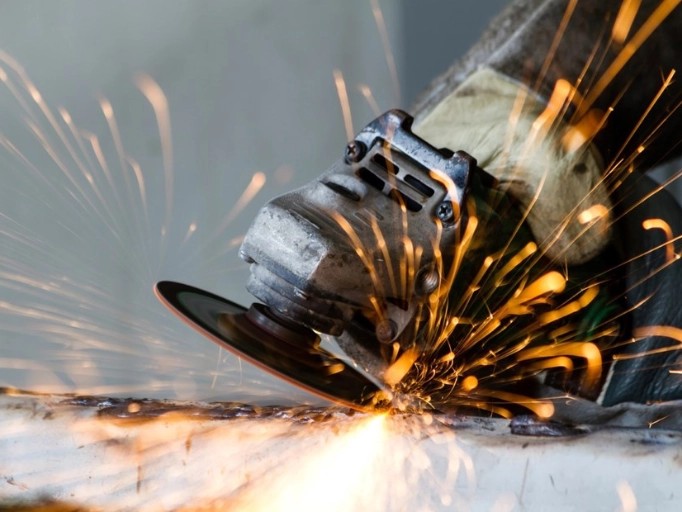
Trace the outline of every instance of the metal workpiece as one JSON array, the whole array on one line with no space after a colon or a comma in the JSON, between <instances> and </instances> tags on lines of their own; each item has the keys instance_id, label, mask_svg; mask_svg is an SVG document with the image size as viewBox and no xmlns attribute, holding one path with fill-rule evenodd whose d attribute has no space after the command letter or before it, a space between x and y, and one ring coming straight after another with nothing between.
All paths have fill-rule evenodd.
<instances>
[{"instance_id":1,"label":"metal workpiece","mask_svg":"<svg viewBox=\"0 0 682 512\"><path fill-rule=\"evenodd\" d=\"M470 174L477 165L467 154L435 149L410 132L411 117L394 109L367 125L347 146L342 158L316 180L299 189L275 198L261 209L244 239L239 255L251 265L251 275L247 288L252 294L288 318L325 333L340 335L354 318L361 316L372 323L380 340L390 342L399 337L428 293L437 287L440 276L447 271L458 230L465 221L462 205ZM400 270L407 262L409 273Z\"/></svg>"},{"instance_id":2,"label":"metal workpiece","mask_svg":"<svg viewBox=\"0 0 682 512\"><path fill-rule=\"evenodd\" d=\"M331 509L336 511L379 510L522 510L526 511L623 510L623 494L633 497L638 510L680 510L679 470L682 432L670 428L668 415L681 410L632 405L608 409L600 421L571 427L519 418L511 422L498 418L469 417L453 414L413 414L375 415L328 407L272 407L226 402L203 403L83 396L38 395L0 389L0 451L3 455L0 488L3 510L291 510L293 502L303 510Z\"/></svg>"}]
</instances>

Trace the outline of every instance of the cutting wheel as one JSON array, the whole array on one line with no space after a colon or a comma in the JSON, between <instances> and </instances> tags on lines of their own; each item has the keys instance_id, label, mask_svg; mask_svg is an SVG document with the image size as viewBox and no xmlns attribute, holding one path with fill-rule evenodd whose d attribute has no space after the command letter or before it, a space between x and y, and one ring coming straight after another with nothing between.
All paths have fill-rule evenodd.
<instances>
[{"instance_id":1,"label":"cutting wheel","mask_svg":"<svg viewBox=\"0 0 682 512\"><path fill-rule=\"evenodd\" d=\"M360 410L374 410L386 402L388 392L372 381L365 375L326 350L319 346L319 338L313 331L288 321L261 304L253 304L249 310L221 297L194 287L176 282L163 281L156 284L155 290L158 298L183 321L220 346L273 374L324 398Z\"/></svg>"}]
</instances>

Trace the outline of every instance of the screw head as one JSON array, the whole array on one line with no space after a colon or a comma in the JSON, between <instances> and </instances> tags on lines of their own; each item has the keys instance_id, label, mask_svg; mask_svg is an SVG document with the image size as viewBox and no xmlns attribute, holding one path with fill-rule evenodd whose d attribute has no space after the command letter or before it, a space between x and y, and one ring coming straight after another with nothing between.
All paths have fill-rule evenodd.
<instances>
[{"instance_id":1,"label":"screw head","mask_svg":"<svg viewBox=\"0 0 682 512\"><path fill-rule=\"evenodd\" d=\"M346 163L357 163L364 157L366 150L365 146L362 142L356 141L351 141L345 148L344 156Z\"/></svg>"},{"instance_id":2,"label":"screw head","mask_svg":"<svg viewBox=\"0 0 682 512\"><path fill-rule=\"evenodd\" d=\"M394 321L388 319L379 322L375 328L375 333L379 342L383 344L391 343L396 336L397 327Z\"/></svg>"},{"instance_id":3,"label":"screw head","mask_svg":"<svg viewBox=\"0 0 682 512\"><path fill-rule=\"evenodd\" d=\"M436 215L442 222L446 223L451 222L454 218L454 213L451 201L442 201L436 209Z\"/></svg>"}]
</instances>

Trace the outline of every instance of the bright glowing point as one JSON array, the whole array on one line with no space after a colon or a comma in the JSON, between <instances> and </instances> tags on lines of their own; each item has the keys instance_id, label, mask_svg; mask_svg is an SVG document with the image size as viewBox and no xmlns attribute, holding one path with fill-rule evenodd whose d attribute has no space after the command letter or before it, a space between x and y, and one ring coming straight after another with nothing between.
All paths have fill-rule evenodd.
<instances>
[{"instance_id":1,"label":"bright glowing point","mask_svg":"<svg viewBox=\"0 0 682 512\"><path fill-rule=\"evenodd\" d=\"M647 219L641 224L645 230L656 229L662 230L666 237L666 261L669 262L673 261L677 256L674 250L673 241L673 233L669 224L661 218L654 218L650 219Z\"/></svg>"},{"instance_id":2,"label":"bright glowing point","mask_svg":"<svg viewBox=\"0 0 682 512\"><path fill-rule=\"evenodd\" d=\"M113 109L111 104L107 99L103 98L100 101L100 105L105 118L110 119L112 118L113 114Z\"/></svg>"},{"instance_id":3,"label":"bright glowing point","mask_svg":"<svg viewBox=\"0 0 682 512\"><path fill-rule=\"evenodd\" d=\"M618 484L617 489L618 495L620 499L621 503L621 512L637 512L637 502L635 494L630 484L625 481L623 481Z\"/></svg>"},{"instance_id":4,"label":"bright glowing point","mask_svg":"<svg viewBox=\"0 0 682 512\"><path fill-rule=\"evenodd\" d=\"M71 124L72 123L72 119L70 113L65 109L61 107L58 110L62 118L67 125Z\"/></svg>"},{"instance_id":5,"label":"bright glowing point","mask_svg":"<svg viewBox=\"0 0 682 512\"><path fill-rule=\"evenodd\" d=\"M36 103L40 104L42 100L42 96L38 90L32 84L28 84L28 86L29 92L31 96Z\"/></svg>"},{"instance_id":6,"label":"bright glowing point","mask_svg":"<svg viewBox=\"0 0 682 512\"><path fill-rule=\"evenodd\" d=\"M587 142L591 140L604 125L606 118L603 112L597 109L592 109L585 114L579 121L568 128L561 140L564 150L570 153L577 151L584 146Z\"/></svg>"},{"instance_id":7,"label":"bright glowing point","mask_svg":"<svg viewBox=\"0 0 682 512\"><path fill-rule=\"evenodd\" d=\"M585 225L609 216L609 210L605 205L597 204L587 209L582 211L578 216L578 223Z\"/></svg>"},{"instance_id":8,"label":"bright glowing point","mask_svg":"<svg viewBox=\"0 0 682 512\"><path fill-rule=\"evenodd\" d=\"M475 376L471 375L464 378L461 385L463 391L466 392L472 391L474 389L478 386L478 380Z\"/></svg>"},{"instance_id":9,"label":"bright glowing point","mask_svg":"<svg viewBox=\"0 0 682 512\"><path fill-rule=\"evenodd\" d=\"M384 380L388 385L393 386L399 383L408 372L419 356L419 352L415 349L408 349L387 369L384 375Z\"/></svg>"},{"instance_id":10,"label":"bright glowing point","mask_svg":"<svg viewBox=\"0 0 682 512\"><path fill-rule=\"evenodd\" d=\"M612 29L612 37L615 42L620 44L624 43L628 35L640 6L641 0L623 0Z\"/></svg>"}]
</instances>

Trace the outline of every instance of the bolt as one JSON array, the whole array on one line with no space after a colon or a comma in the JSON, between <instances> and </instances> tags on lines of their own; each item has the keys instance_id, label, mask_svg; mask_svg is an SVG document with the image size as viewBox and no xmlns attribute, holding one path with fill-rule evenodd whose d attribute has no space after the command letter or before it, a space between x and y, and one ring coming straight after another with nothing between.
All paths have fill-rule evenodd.
<instances>
[{"instance_id":1,"label":"bolt","mask_svg":"<svg viewBox=\"0 0 682 512\"><path fill-rule=\"evenodd\" d=\"M436 215L442 222L447 223L452 221L454 217L454 213L451 201L442 201L438 206L436 210Z\"/></svg>"},{"instance_id":2,"label":"bolt","mask_svg":"<svg viewBox=\"0 0 682 512\"><path fill-rule=\"evenodd\" d=\"M397 327L395 323L392 320L388 319L387 320L383 320L378 323L375 328L375 333L379 342L387 344L392 342L396 335Z\"/></svg>"},{"instance_id":3,"label":"bolt","mask_svg":"<svg viewBox=\"0 0 682 512\"><path fill-rule=\"evenodd\" d=\"M345 161L350 164L359 162L363 157L366 151L364 144L361 142L356 141L352 141L346 146L344 155Z\"/></svg>"},{"instance_id":4,"label":"bolt","mask_svg":"<svg viewBox=\"0 0 682 512\"><path fill-rule=\"evenodd\" d=\"M426 295L431 293L436 290L439 284L440 280L438 273L432 269L424 269L418 274L417 283L415 290L419 295Z\"/></svg>"}]
</instances>

